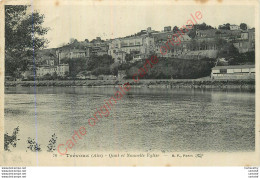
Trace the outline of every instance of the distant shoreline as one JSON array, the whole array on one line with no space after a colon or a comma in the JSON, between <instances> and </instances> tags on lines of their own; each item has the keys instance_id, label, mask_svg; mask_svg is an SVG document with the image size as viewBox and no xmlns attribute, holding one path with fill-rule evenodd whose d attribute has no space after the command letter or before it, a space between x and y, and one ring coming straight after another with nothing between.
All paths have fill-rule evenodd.
<instances>
[{"instance_id":1,"label":"distant shoreline","mask_svg":"<svg viewBox=\"0 0 260 178\"><path fill-rule=\"evenodd\" d=\"M127 82L133 87L137 87L139 88L143 87L148 88L213 88L226 89L224 88L231 89L242 89L254 91L255 89L255 80L222 80L200 79L147 79L139 80L137 83L130 79L128 80L72 80L58 80L40 81L36 81L36 86L38 87L42 86L57 87L72 87L76 86L99 87L114 87L123 84ZM18 86L27 87L34 87L35 83L34 81L5 81L5 87L20 87Z\"/></svg>"}]
</instances>

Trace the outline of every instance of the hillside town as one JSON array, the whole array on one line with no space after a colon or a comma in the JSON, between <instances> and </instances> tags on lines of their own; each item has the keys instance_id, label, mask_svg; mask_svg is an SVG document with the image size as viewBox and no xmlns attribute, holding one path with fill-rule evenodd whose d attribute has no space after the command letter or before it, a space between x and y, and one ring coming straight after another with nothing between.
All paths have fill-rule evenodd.
<instances>
[{"instance_id":1,"label":"hillside town","mask_svg":"<svg viewBox=\"0 0 260 178\"><path fill-rule=\"evenodd\" d=\"M80 41L76 39L71 39L69 43L57 48L39 50L35 56L35 68L33 64L29 65L28 69L22 72L19 80L52 80L57 79L114 80L130 78L132 73L135 72L142 61L148 58L152 55L156 55L158 58L162 59L162 63L148 73L147 79L173 79L196 78L208 77L212 79L254 79L255 71L254 63L255 59L255 28L248 28L246 24L242 23L240 25L230 24L219 25L218 29L204 23L195 25L190 28L180 29L176 26L173 27L169 26L164 27L161 31L154 30L150 27L135 34L124 37L104 40L99 37L90 41L87 39ZM176 46L171 46L166 55L161 54L160 48L174 33L178 34L179 42ZM196 65L200 66L196 68Z\"/></svg>"}]
</instances>

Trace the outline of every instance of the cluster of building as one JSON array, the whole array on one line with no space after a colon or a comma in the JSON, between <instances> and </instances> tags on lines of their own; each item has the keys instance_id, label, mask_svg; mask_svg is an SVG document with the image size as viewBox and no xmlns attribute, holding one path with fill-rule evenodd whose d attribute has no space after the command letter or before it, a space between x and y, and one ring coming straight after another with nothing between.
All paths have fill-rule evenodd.
<instances>
[{"instance_id":1,"label":"cluster of building","mask_svg":"<svg viewBox=\"0 0 260 178\"><path fill-rule=\"evenodd\" d=\"M22 73L23 80L24 79L32 79L35 78L33 77L42 78L46 76L50 77L51 76L63 77L68 76L69 72L69 64L64 64L59 62L56 57L45 56L43 60L43 64L39 64L38 61L35 66L31 65L30 64L29 69ZM34 68L36 69L34 73Z\"/></svg>"},{"instance_id":2,"label":"cluster of building","mask_svg":"<svg viewBox=\"0 0 260 178\"><path fill-rule=\"evenodd\" d=\"M62 77L64 77L69 74L69 66L68 64L64 64L54 65L54 60L46 60L48 61L46 65L42 65L38 67L37 68L36 72L36 76L41 78L42 77L43 77L48 74L52 76L55 75Z\"/></svg>"},{"instance_id":3,"label":"cluster of building","mask_svg":"<svg viewBox=\"0 0 260 178\"><path fill-rule=\"evenodd\" d=\"M100 56L107 55L108 53L108 48L110 40L105 41L103 40L99 37L98 37L90 42L86 39L85 41L81 42L74 42L77 44L72 43L62 47L56 49L56 55L60 62L63 59L71 59L84 58L88 58L93 55ZM75 47L70 47L73 46Z\"/></svg>"},{"instance_id":4,"label":"cluster of building","mask_svg":"<svg viewBox=\"0 0 260 178\"><path fill-rule=\"evenodd\" d=\"M188 31L182 30L178 37L181 42L175 46L171 46L166 55L162 55L160 48L164 44L174 35L174 31L170 26L164 27L164 31L158 31L152 30L150 26L145 30L143 30L137 34L125 37L107 40L103 40L99 37L91 41L86 40L82 42L76 42L76 44L71 47L73 43L63 46L54 50L53 54L44 59L44 64L37 65L36 76L40 78L48 74L52 75L57 74L57 76L65 76L69 71L69 65L64 63L62 59L68 59L89 58L93 55L99 56L108 55L112 56L116 63L126 63L126 59L127 55L131 57L130 62L135 62L148 57L152 54L169 58L169 57L187 59L216 58L218 53L219 48L217 42L220 38L233 44L238 50L241 53L247 52L255 50L255 29L242 30L236 25L230 25L230 30L222 29L210 29L204 30L192 29L196 33L194 38L191 38ZM81 78L84 75L80 75Z\"/></svg>"},{"instance_id":5,"label":"cluster of building","mask_svg":"<svg viewBox=\"0 0 260 178\"><path fill-rule=\"evenodd\" d=\"M57 50L57 55L59 59L68 58L76 58L85 57L87 58L93 55L101 56L105 54L111 55L115 62L122 63L126 62L126 55L130 53L132 58L131 63L147 57L151 54L155 54L160 57L162 55L160 51L161 45L166 43L168 39L172 37L173 31L170 26L166 26L163 31L157 31L153 30L149 27L135 35L119 38L107 40L105 41L98 37L90 42L86 41L82 42L82 49L72 49L68 48L66 49L62 48ZM210 58L216 58L218 50L217 40L222 39L232 43L242 53L254 50L255 44L255 29L243 30L239 29L239 25L230 25L230 30L219 29L197 30L195 28L196 34L194 39L190 38L187 31L183 30L179 35L180 41L181 41L179 45L172 46L171 49L164 57L171 57L187 59L198 59L207 57Z\"/></svg>"}]
</instances>

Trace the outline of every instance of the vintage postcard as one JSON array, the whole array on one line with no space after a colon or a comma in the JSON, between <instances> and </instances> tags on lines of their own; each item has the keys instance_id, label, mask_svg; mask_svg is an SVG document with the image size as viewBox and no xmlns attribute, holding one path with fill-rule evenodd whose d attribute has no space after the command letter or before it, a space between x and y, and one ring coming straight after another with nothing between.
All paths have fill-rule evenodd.
<instances>
[{"instance_id":1,"label":"vintage postcard","mask_svg":"<svg viewBox=\"0 0 260 178\"><path fill-rule=\"evenodd\" d=\"M259 145L259 97L259 59L259 31L259 0L240 1L212 0L178 1L161 1L55 0L2 0L0 8L0 85L1 119L0 127L1 149L0 166L7 166L259 166L260 162Z\"/></svg>"}]
</instances>

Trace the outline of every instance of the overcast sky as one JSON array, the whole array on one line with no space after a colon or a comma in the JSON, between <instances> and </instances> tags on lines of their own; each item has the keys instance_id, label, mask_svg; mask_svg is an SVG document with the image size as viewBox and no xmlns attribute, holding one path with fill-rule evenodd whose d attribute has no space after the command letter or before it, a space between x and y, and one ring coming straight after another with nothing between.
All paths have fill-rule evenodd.
<instances>
[{"instance_id":1,"label":"overcast sky","mask_svg":"<svg viewBox=\"0 0 260 178\"><path fill-rule=\"evenodd\" d=\"M204 22L214 27L216 27L221 24L227 23L240 25L242 22L247 24L251 27L255 27L254 6L236 5L204 5L196 6L178 5L178 6L152 3L147 6L140 4L133 4L120 6L112 3L100 5L93 4L85 5L72 5L61 4L58 6L50 6L34 5L34 9L36 9L41 13L45 14L45 19L44 26L52 28L51 29L46 36L50 42L48 46L50 48L56 47L64 43L68 43L71 37L80 41L87 39L91 40L98 36L104 39L108 39L127 36L135 33L150 27L155 30L162 31L164 26L182 26L191 18L190 13L195 14L196 11L201 11L203 18L197 22L200 23Z\"/></svg>"}]
</instances>

